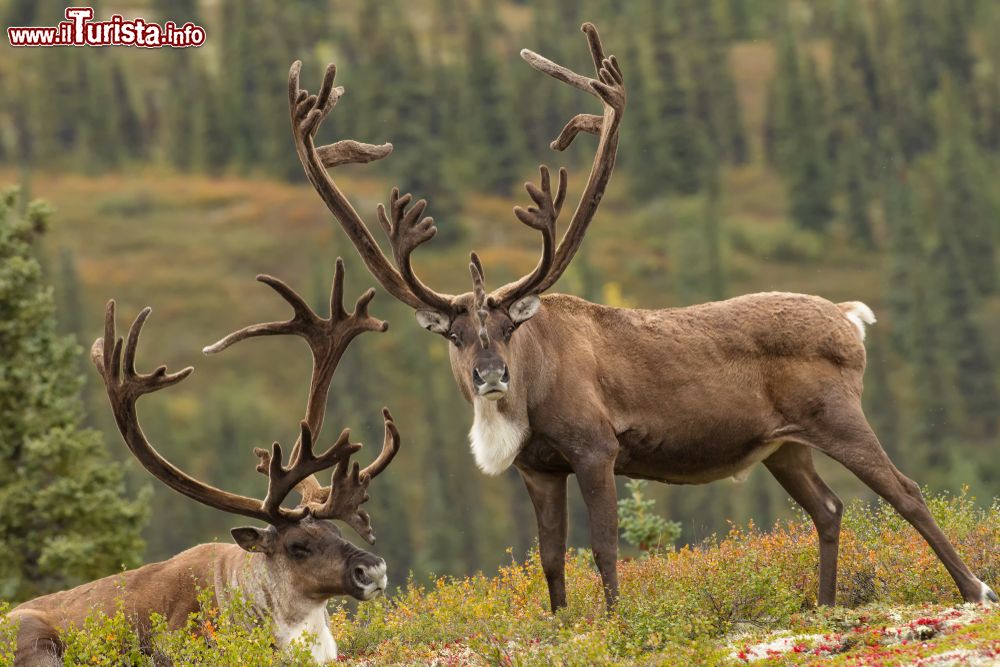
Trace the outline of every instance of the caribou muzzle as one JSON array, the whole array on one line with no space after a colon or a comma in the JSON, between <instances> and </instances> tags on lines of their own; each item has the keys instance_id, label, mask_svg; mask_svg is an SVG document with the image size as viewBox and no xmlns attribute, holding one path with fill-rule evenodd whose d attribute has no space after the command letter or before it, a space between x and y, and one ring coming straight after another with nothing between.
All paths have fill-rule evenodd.
<instances>
[{"instance_id":1,"label":"caribou muzzle","mask_svg":"<svg viewBox=\"0 0 1000 667\"><path fill-rule=\"evenodd\" d=\"M386 564L383 559L368 553L364 553L353 559L349 572L350 581L353 589L352 595L361 600L369 600L384 593L387 585Z\"/></svg>"},{"instance_id":2,"label":"caribou muzzle","mask_svg":"<svg viewBox=\"0 0 1000 667\"><path fill-rule=\"evenodd\" d=\"M478 395L489 400L498 400L504 397L507 393L510 380L509 368L502 360L496 359L475 365L472 371L473 384Z\"/></svg>"}]
</instances>

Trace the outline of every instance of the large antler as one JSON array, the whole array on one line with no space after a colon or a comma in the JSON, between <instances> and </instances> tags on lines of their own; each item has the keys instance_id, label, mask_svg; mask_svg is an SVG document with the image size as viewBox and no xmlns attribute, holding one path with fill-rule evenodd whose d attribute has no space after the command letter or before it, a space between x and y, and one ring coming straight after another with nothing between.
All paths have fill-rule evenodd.
<instances>
[{"instance_id":1,"label":"large antler","mask_svg":"<svg viewBox=\"0 0 1000 667\"><path fill-rule=\"evenodd\" d=\"M388 323L369 316L368 306L376 292L370 288L358 298L353 312L347 313L343 305L344 287L344 267L342 259L338 258L330 298L330 317L323 318L310 308L303 298L285 283L271 276L261 275L257 279L273 288L293 308L293 316L289 320L249 325L229 335L203 350L207 354L217 353L244 339L260 336L281 335L298 335L306 341L312 353L313 366L302 437L292 450L292 457L296 462L301 453L311 451L311 437L317 437L322 428L330 386L337 366L345 350L355 337L367 331L386 331ZM298 477L293 485L303 496L300 507L308 507L311 513L319 518L336 518L344 520L369 541L375 540L367 515L355 506L350 512L342 500L336 507L342 514L333 514L327 505L331 495L331 487L323 487L314 476ZM382 452L375 463L364 470L367 474L364 486L392 460L399 448L399 435L388 409L384 409L386 436ZM274 461L270 452L260 448L253 450L260 459L257 470L274 478ZM349 442L350 430L344 429L337 440L337 444ZM346 469L350 453L341 462ZM352 454L361 445L350 445ZM333 493L342 495L336 487ZM304 441L310 435L310 444ZM334 481L339 479L335 470Z\"/></svg>"},{"instance_id":2,"label":"large antler","mask_svg":"<svg viewBox=\"0 0 1000 667\"><path fill-rule=\"evenodd\" d=\"M275 441L269 454L268 491L263 501L220 490L197 480L182 471L161 456L146 438L138 422L136 403L139 397L178 383L193 372L192 366L169 375L163 365L150 374L138 373L135 368L135 356L141 330L152 309L148 307L142 310L131 326L126 341L116 335L114 301L109 301L106 309L104 337L96 340L91 348L91 357L104 382L118 427L130 451L150 473L174 490L211 507L271 523L278 523L301 520L312 510L304 505L293 509L281 507L281 502L294 487L308 476L341 463L361 447L343 437L318 457L312 451L312 437L307 424L303 421L300 442L288 467L282 466L282 447Z\"/></svg>"},{"instance_id":3,"label":"large antler","mask_svg":"<svg viewBox=\"0 0 1000 667\"><path fill-rule=\"evenodd\" d=\"M419 219L427 203L421 199L407 213L405 209L410 200L410 194L401 196L394 188L390 203L395 224L389 223L383 208L379 206L379 218L392 243L394 256L402 274L385 256L364 222L331 178L327 168L350 163L366 163L386 157L393 149L389 143L378 146L345 140L317 148L314 142L316 130L344 93L343 87L334 87L336 65L328 65L319 93L313 96L299 86L301 62L297 60L290 68L288 87L289 106L293 133L298 156L312 185L341 225L357 249L369 270L384 288L397 299L417 309L426 308L450 312L453 296L434 292L418 280L411 267L409 257L414 249L434 236L436 231L431 218Z\"/></svg>"},{"instance_id":4,"label":"large antler","mask_svg":"<svg viewBox=\"0 0 1000 667\"><path fill-rule=\"evenodd\" d=\"M582 76L527 49L521 51L522 58L534 68L567 84L596 96L603 103L603 115L581 114L571 119L551 144L552 149L561 151L567 148L580 132L599 135L597 151L587 183L569 226L556 249L551 249L555 232L555 224L565 193L565 172L561 169L558 193L554 200L548 185L548 170L542 166L541 190L529 183L526 188L537 206L527 209L515 208L515 213L521 221L543 233L543 250L541 259L533 272L521 279L497 289L492 295L498 302L508 305L523 296L544 291L553 285L566 269L578 249L601 200L613 170L619 138L619 130L626 99L624 83L620 66L615 56L605 57L596 27L588 21L580 29L586 34L598 79Z\"/></svg>"}]
</instances>

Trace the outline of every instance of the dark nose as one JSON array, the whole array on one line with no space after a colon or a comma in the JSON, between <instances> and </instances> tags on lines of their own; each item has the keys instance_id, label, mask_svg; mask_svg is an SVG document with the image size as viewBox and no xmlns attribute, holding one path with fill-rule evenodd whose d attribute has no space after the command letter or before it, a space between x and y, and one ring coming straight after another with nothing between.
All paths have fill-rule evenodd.
<instances>
[{"instance_id":1,"label":"dark nose","mask_svg":"<svg viewBox=\"0 0 1000 667\"><path fill-rule=\"evenodd\" d=\"M472 377L475 386L493 385L509 382L510 376L506 364L502 363L501 364L491 365L481 370L478 366L473 368Z\"/></svg>"}]
</instances>

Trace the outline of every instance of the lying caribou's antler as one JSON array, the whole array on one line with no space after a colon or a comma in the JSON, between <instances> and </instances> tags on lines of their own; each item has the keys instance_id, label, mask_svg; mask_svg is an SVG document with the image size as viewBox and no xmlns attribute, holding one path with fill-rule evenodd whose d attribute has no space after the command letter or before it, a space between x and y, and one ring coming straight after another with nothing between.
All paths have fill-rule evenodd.
<instances>
[{"instance_id":1,"label":"lying caribou's antler","mask_svg":"<svg viewBox=\"0 0 1000 667\"><path fill-rule=\"evenodd\" d=\"M386 435L380 456L363 470L349 459L362 445L350 442L350 430L345 428L333 445L321 454L314 453L313 444L322 426L330 383L339 361L350 342L364 331L386 331L387 323L369 316L366 308L375 294L371 288L359 297L351 314L343 308L343 262L338 258L330 301L331 314L327 319L317 315L293 289L270 275L257 278L273 288L292 306L294 313L290 320L250 325L205 348L206 353L220 352L238 341L257 336L290 334L304 337L313 353L313 369L306 414L287 466L283 462L283 449L276 441L270 450L254 449L260 460L257 469L268 476L268 489L263 501L227 492L196 480L163 458L147 440L138 422L136 403L139 397L180 382L194 370L190 367L169 375L163 365L149 375L135 372L135 358L140 332L152 309L144 308L130 328L126 341L115 335L115 301L107 303L104 337L95 341L90 352L105 385L120 432L131 452L150 473L178 492L214 508L276 524L298 521L308 516L346 521L371 543L375 540L368 515L359 506L368 499L367 486L391 461L399 449L400 435L387 408L383 410ZM303 494L302 502L294 509L282 507L282 502L294 488ZM334 467L331 487L322 487L313 475Z\"/></svg>"}]
</instances>

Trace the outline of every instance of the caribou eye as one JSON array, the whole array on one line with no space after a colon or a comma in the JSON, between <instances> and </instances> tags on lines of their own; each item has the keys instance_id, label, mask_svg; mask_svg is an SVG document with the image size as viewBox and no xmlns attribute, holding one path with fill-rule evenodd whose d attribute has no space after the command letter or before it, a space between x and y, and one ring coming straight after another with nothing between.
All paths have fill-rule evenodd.
<instances>
[{"instance_id":1,"label":"caribou eye","mask_svg":"<svg viewBox=\"0 0 1000 667\"><path fill-rule=\"evenodd\" d=\"M301 543L294 543L289 546L288 551L290 556L295 559L303 559L308 557L313 553L307 544Z\"/></svg>"},{"instance_id":2,"label":"caribou eye","mask_svg":"<svg viewBox=\"0 0 1000 667\"><path fill-rule=\"evenodd\" d=\"M514 331L514 326L507 326L503 332L503 336L505 341L509 341Z\"/></svg>"},{"instance_id":3,"label":"caribou eye","mask_svg":"<svg viewBox=\"0 0 1000 667\"><path fill-rule=\"evenodd\" d=\"M461 341L458 334L453 331L448 333L448 339L457 347L461 347Z\"/></svg>"}]
</instances>

